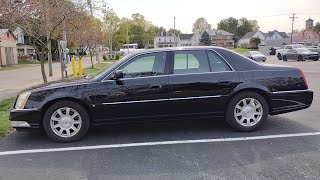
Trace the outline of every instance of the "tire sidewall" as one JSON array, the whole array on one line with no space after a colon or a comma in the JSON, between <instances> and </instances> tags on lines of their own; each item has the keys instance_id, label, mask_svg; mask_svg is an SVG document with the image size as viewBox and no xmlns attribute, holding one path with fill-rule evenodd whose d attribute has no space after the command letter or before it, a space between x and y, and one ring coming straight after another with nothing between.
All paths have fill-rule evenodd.
<instances>
[{"instance_id":1,"label":"tire sidewall","mask_svg":"<svg viewBox=\"0 0 320 180\"><path fill-rule=\"evenodd\" d=\"M86 109L81 105L75 102L71 101L67 101L63 100L56 103L55 103L48 108L44 115L43 124L44 129L46 133L50 139L56 142L62 142L64 143L77 141L83 138L87 132L90 125L90 121L88 113ZM79 113L82 122L81 127L79 131L76 135L67 138L61 137L55 134L51 128L50 122L52 114L57 110L63 107L67 107L71 108L75 110Z\"/></svg>"},{"instance_id":2,"label":"tire sidewall","mask_svg":"<svg viewBox=\"0 0 320 180\"><path fill-rule=\"evenodd\" d=\"M284 54L283 59L285 61L287 61L287 58Z\"/></svg>"},{"instance_id":3,"label":"tire sidewall","mask_svg":"<svg viewBox=\"0 0 320 180\"><path fill-rule=\"evenodd\" d=\"M236 95L229 101L226 112L225 117L228 124L233 128L238 131L248 132L255 131L261 127L267 120L269 112L268 104L267 103L265 99L260 95L254 92L243 92L241 93ZM244 98L253 98L257 100L261 105L263 109L263 114L259 122L253 126L249 127L243 126L237 122L236 118L234 116L234 109L237 103Z\"/></svg>"}]
</instances>

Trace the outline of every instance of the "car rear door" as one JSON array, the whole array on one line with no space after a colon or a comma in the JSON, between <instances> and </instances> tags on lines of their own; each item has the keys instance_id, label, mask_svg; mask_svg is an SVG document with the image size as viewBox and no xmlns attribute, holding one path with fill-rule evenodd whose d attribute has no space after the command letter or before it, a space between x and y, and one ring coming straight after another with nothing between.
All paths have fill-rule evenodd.
<instances>
[{"instance_id":1,"label":"car rear door","mask_svg":"<svg viewBox=\"0 0 320 180\"><path fill-rule=\"evenodd\" d=\"M238 84L239 80L238 73L234 71L230 65L216 52L212 50L186 50L181 51L176 51L172 52L172 56L170 69L169 84L170 95L169 102L171 107L168 111L168 114L173 114L178 118L189 118L203 116L217 116L222 115L224 110L223 103L225 99L231 91Z\"/></svg>"},{"instance_id":2,"label":"car rear door","mask_svg":"<svg viewBox=\"0 0 320 180\"><path fill-rule=\"evenodd\" d=\"M122 70L124 74L124 78L117 80L108 79L101 82L101 86L98 86L96 90L96 96L94 112L94 119L96 119L96 123L108 123L112 121L119 122L128 122L146 120L154 120L151 116L159 116L166 115L166 111L168 95L168 68L166 64L168 52L156 52L140 55L135 57L119 67L117 70Z\"/></svg>"}]
</instances>

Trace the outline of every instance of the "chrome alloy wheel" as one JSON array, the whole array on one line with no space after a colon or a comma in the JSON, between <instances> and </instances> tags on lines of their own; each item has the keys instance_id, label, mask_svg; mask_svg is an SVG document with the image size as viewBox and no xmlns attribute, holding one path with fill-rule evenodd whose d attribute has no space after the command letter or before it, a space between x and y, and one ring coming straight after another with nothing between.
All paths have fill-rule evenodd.
<instances>
[{"instance_id":1,"label":"chrome alloy wheel","mask_svg":"<svg viewBox=\"0 0 320 180\"><path fill-rule=\"evenodd\" d=\"M234 109L234 114L235 118L239 124L243 126L250 127L256 125L261 119L263 115L263 110L262 106L259 101L253 98L244 98L237 103Z\"/></svg>"},{"instance_id":2,"label":"chrome alloy wheel","mask_svg":"<svg viewBox=\"0 0 320 180\"><path fill-rule=\"evenodd\" d=\"M77 134L81 128L82 122L80 114L75 110L71 108L67 107L63 107L55 111L52 115L50 121L50 126L53 132L60 137L67 138L71 137Z\"/></svg>"}]
</instances>

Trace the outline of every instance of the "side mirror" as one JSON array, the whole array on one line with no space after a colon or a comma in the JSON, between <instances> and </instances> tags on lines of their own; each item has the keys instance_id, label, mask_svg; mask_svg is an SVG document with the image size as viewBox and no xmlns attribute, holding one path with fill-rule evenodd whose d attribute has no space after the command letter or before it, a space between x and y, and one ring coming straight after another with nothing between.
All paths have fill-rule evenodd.
<instances>
[{"instance_id":1,"label":"side mirror","mask_svg":"<svg viewBox=\"0 0 320 180\"><path fill-rule=\"evenodd\" d=\"M118 80L124 77L124 75L122 71L123 70L116 70L114 73L113 78L111 79Z\"/></svg>"}]
</instances>

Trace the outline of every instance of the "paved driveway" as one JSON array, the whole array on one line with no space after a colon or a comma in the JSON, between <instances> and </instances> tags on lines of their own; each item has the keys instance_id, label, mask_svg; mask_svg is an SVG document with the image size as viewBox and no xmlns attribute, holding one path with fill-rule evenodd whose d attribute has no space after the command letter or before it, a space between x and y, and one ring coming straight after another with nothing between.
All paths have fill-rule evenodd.
<instances>
[{"instance_id":1,"label":"paved driveway","mask_svg":"<svg viewBox=\"0 0 320 180\"><path fill-rule=\"evenodd\" d=\"M195 120L191 121L132 125L113 125L91 129L88 135L83 141L69 144L61 144L50 142L42 132L16 132L0 141L0 179L300 179L320 179L320 125L319 120L320 112L319 91L320 77L320 62L281 62L272 57L268 57L267 63L292 65L301 67L305 71L310 88L315 91L314 102L309 109L276 116L270 116L264 127L257 132L247 133L233 132L222 119Z\"/></svg>"}]
</instances>

